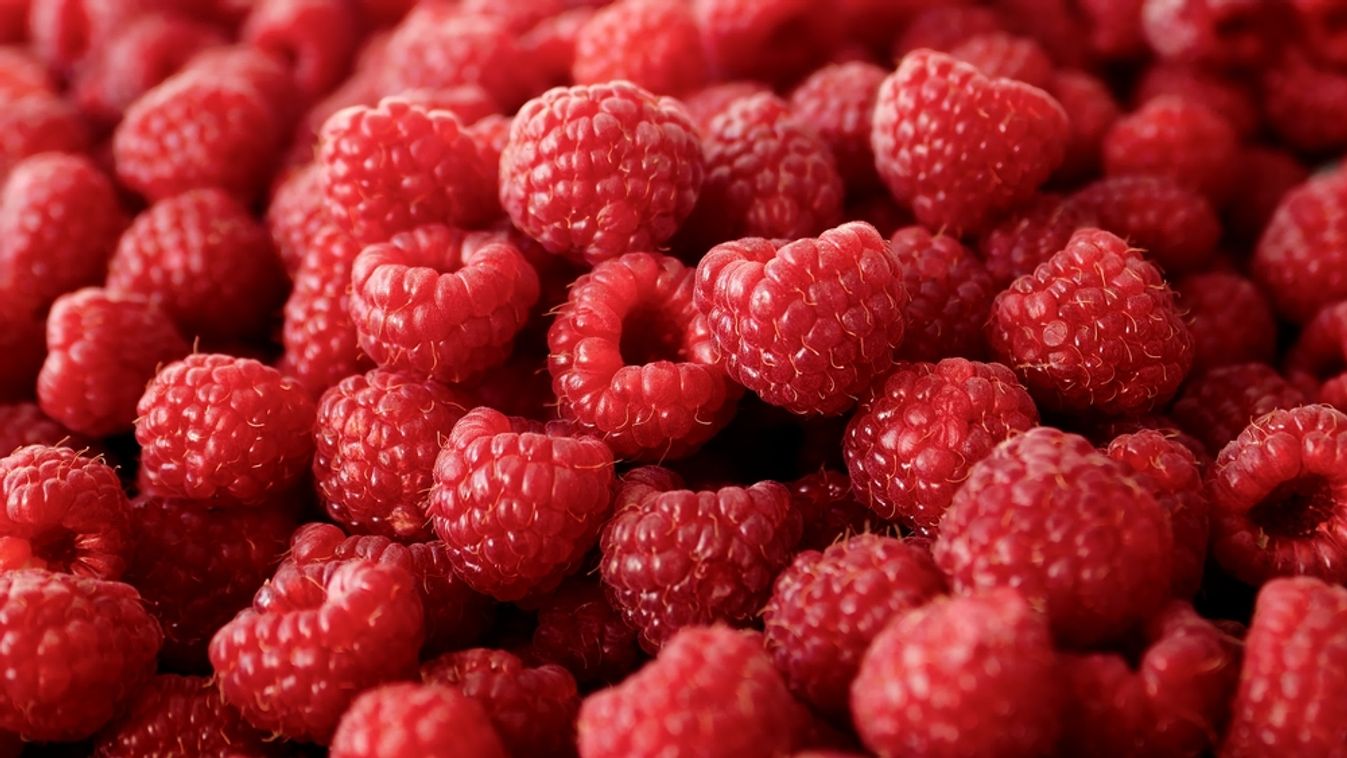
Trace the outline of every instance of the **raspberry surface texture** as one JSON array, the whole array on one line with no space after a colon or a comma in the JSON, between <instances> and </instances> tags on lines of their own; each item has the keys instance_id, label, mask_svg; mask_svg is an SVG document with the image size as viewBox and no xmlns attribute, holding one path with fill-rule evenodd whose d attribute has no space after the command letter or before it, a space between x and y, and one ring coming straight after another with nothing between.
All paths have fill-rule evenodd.
<instances>
[{"instance_id":1,"label":"raspberry surface texture","mask_svg":"<svg viewBox=\"0 0 1347 758\"><path fill-rule=\"evenodd\" d=\"M978 358L985 352L983 331L997 287L986 266L967 248L950 236L934 235L918 225L897 229L890 241L893 257L898 261L909 300L905 313L908 328L897 354L901 358L917 361L934 361L948 357Z\"/></svg>"},{"instance_id":2,"label":"raspberry surface texture","mask_svg":"<svg viewBox=\"0 0 1347 758\"><path fill-rule=\"evenodd\" d=\"M468 697L444 686L400 683L373 688L360 695L343 716L333 739L331 753L335 758L394 758L398 756L415 755L427 758L504 758L507 754L482 707Z\"/></svg>"},{"instance_id":3,"label":"raspberry surface texture","mask_svg":"<svg viewBox=\"0 0 1347 758\"><path fill-rule=\"evenodd\" d=\"M98 736L93 754L101 758L131 758L182 751L201 756L229 755L258 756L275 755L275 750L269 747L265 735L245 722L239 713L225 702L211 681L204 677L161 674L149 681L129 705L126 713L113 722Z\"/></svg>"}]
</instances>

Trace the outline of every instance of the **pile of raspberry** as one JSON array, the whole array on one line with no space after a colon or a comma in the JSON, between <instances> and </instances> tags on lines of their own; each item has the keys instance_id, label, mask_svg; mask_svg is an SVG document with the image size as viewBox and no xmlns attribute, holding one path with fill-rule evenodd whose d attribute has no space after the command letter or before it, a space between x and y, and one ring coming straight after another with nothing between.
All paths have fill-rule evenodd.
<instances>
[{"instance_id":1,"label":"pile of raspberry","mask_svg":"<svg viewBox=\"0 0 1347 758\"><path fill-rule=\"evenodd\" d=\"M0 755L404 758L1153 757L1347 756L1347 165L1347 1L1323 0L0 0Z\"/></svg>"}]
</instances>

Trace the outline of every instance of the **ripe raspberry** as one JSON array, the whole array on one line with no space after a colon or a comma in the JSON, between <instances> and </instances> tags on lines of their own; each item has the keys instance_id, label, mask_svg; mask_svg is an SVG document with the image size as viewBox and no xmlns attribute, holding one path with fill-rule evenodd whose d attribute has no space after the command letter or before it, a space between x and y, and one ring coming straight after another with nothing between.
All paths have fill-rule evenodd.
<instances>
[{"instance_id":1,"label":"ripe raspberry","mask_svg":"<svg viewBox=\"0 0 1347 758\"><path fill-rule=\"evenodd\" d=\"M150 755L170 755L179 752L199 756L229 755L260 756L275 754L276 750L267 744L266 736L245 722L235 709L224 702L213 682L205 677L162 674L153 678L130 703L126 713L107 727L97 738L92 754L98 758L133 758Z\"/></svg>"},{"instance_id":2,"label":"ripe raspberry","mask_svg":"<svg viewBox=\"0 0 1347 758\"><path fill-rule=\"evenodd\" d=\"M56 95L56 87L50 72L45 65L31 50L12 45L0 46L0 99L7 103L19 100L27 95L45 93L49 95ZM3 26L4 5L0 2L0 27ZM0 29L0 42L4 42L2 29Z\"/></svg>"},{"instance_id":3,"label":"ripe raspberry","mask_svg":"<svg viewBox=\"0 0 1347 758\"><path fill-rule=\"evenodd\" d=\"M1250 422L1274 410L1292 408L1309 403L1311 399L1299 388L1294 386L1268 365L1259 363L1245 363L1218 367L1194 376L1173 406L1173 416L1185 431L1201 440L1210 454L1215 455L1240 434Z\"/></svg>"},{"instance_id":4,"label":"ripe raspberry","mask_svg":"<svg viewBox=\"0 0 1347 758\"><path fill-rule=\"evenodd\" d=\"M1110 176L1164 176L1217 202L1222 201L1231 191L1239 149L1239 136L1220 115L1199 103L1173 96L1163 96L1145 103L1137 110L1118 119L1105 137L1102 147L1105 173Z\"/></svg>"},{"instance_id":5,"label":"ripe raspberry","mask_svg":"<svg viewBox=\"0 0 1347 758\"><path fill-rule=\"evenodd\" d=\"M576 58L578 38L582 29L599 8L588 2L578 4L562 0L561 4L573 6L544 19L519 38L520 54L531 83L530 95L553 87L572 84L572 72ZM490 0L480 0L501 9L509 6Z\"/></svg>"},{"instance_id":6,"label":"ripe raspberry","mask_svg":"<svg viewBox=\"0 0 1347 758\"><path fill-rule=\"evenodd\" d=\"M352 271L350 308L362 348L382 367L417 373L444 382L460 382L504 361L511 351L513 338L527 321L529 310L538 298L539 286L536 273L513 245L487 233L466 233L445 226L429 225L396 235L389 242L368 246L356 259Z\"/></svg>"},{"instance_id":7,"label":"ripe raspberry","mask_svg":"<svg viewBox=\"0 0 1347 758\"><path fill-rule=\"evenodd\" d=\"M630 83L619 82L552 89L527 103L516 116L500 164L500 201L517 227L554 253L578 256L593 264L633 251L652 250L668 239L692 210L704 177L704 160L698 136L686 112L674 99L658 97Z\"/></svg>"},{"instance_id":8,"label":"ripe raspberry","mask_svg":"<svg viewBox=\"0 0 1347 758\"><path fill-rule=\"evenodd\" d=\"M285 351L278 362L278 368L316 396L343 379L374 367L373 361L360 349L357 330L350 313L349 290L353 263L363 248L348 234L329 224L320 228L306 244L303 257L294 275L294 286L284 308L282 339Z\"/></svg>"},{"instance_id":9,"label":"ripe raspberry","mask_svg":"<svg viewBox=\"0 0 1347 758\"><path fill-rule=\"evenodd\" d=\"M1328 63L1339 66L1347 64L1347 31L1344 27L1340 4L1336 0L1293 0L1291 4L1297 13L1300 29L1308 46L1318 58Z\"/></svg>"},{"instance_id":10,"label":"ripe raspberry","mask_svg":"<svg viewBox=\"0 0 1347 758\"><path fill-rule=\"evenodd\" d=\"M695 90L704 85L710 76L697 23L689 6L668 0L623 0L598 10L581 28L575 40L575 52L571 72L575 83L583 85L603 83L618 79L626 80L655 94L678 95Z\"/></svg>"},{"instance_id":11,"label":"ripe raspberry","mask_svg":"<svg viewBox=\"0 0 1347 758\"><path fill-rule=\"evenodd\" d=\"M0 291L3 295L0 299L0 354L6 357L0 364L0 402L26 401L33 398L35 382L45 356L44 325L38 306L27 293Z\"/></svg>"},{"instance_id":12,"label":"ripe raspberry","mask_svg":"<svg viewBox=\"0 0 1347 758\"><path fill-rule=\"evenodd\" d=\"M255 596L253 604L221 628L210 644L210 658L226 702L238 708L252 725L292 739L327 743L345 709L361 690L414 673L423 633L422 611L412 575L396 566L353 560L315 565L285 564Z\"/></svg>"},{"instance_id":13,"label":"ripe raspberry","mask_svg":"<svg viewBox=\"0 0 1347 758\"><path fill-rule=\"evenodd\" d=\"M1114 59L1135 59L1144 55L1148 51L1141 20L1141 11L1145 0L1082 0L1079 4L1082 18L1089 30L1089 39L1092 50L1102 57Z\"/></svg>"},{"instance_id":14,"label":"ripe raspberry","mask_svg":"<svg viewBox=\"0 0 1347 758\"><path fill-rule=\"evenodd\" d=\"M887 377L849 422L843 448L855 493L884 521L898 521L924 535L935 535L940 519L974 464L989 454L1000 442L1037 425L1039 416L1029 395L1006 366L950 358L937 363L903 363Z\"/></svg>"},{"instance_id":15,"label":"ripe raspberry","mask_svg":"<svg viewBox=\"0 0 1347 758\"><path fill-rule=\"evenodd\" d=\"M997 31L978 34L966 39L949 51L951 57L972 65L988 77L1013 79L1038 88L1046 90L1051 82L1054 66L1052 59L1039 43L1030 38Z\"/></svg>"},{"instance_id":16,"label":"ripe raspberry","mask_svg":"<svg viewBox=\"0 0 1347 758\"><path fill-rule=\"evenodd\" d=\"M1238 183L1241 189L1227 203L1225 218L1228 229L1237 240L1255 243L1287 193L1306 182L1310 175L1305 166L1290 153L1283 150L1258 146L1246 146L1241 153L1240 163L1241 177Z\"/></svg>"},{"instance_id":17,"label":"ripe raspberry","mask_svg":"<svg viewBox=\"0 0 1347 758\"><path fill-rule=\"evenodd\" d=\"M1260 114L1252 94L1242 81L1203 68L1181 64L1159 63L1149 67L1135 87L1133 99L1139 106L1161 97L1176 97L1194 104L1204 106L1222 117L1243 138L1258 131Z\"/></svg>"},{"instance_id":18,"label":"ripe raspberry","mask_svg":"<svg viewBox=\"0 0 1347 758\"><path fill-rule=\"evenodd\" d=\"M1088 37L1089 29L1075 4L1069 0L998 0L997 5L1006 19L1011 31L1032 37L1043 46L1053 60L1065 66L1081 67L1086 64L1091 54Z\"/></svg>"},{"instance_id":19,"label":"ripe raspberry","mask_svg":"<svg viewBox=\"0 0 1347 758\"><path fill-rule=\"evenodd\" d=\"M1000 590L976 596L936 601L897 617L880 632L861 660L858 674L851 688L851 703L857 730L867 747L883 755L985 755L1026 756L1050 753L1059 729L1059 694L1054 670L1056 663L1046 622L1025 600L1011 590Z\"/></svg>"},{"instance_id":20,"label":"ripe raspberry","mask_svg":"<svg viewBox=\"0 0 1347 758\"><path fill-rule=\"evenodd\" d=\"M224 496L248 505L259 502L269 493L282 491L305 471L313 454L314 403L299 385L255 360L216 354L195 354L163 368L149 384L138 405L135 436L142 448L141 472L154 493L200 499Z\"/></svg>"},{"instance_id":21,"label":"ripe raspberry","mask_svg":"<svg viewBox=\"0 0 1347 758\"><path fill-rule=\"evenodd\" d=\"M720 368L707 320L697 312L693 304L694 272L672 257L634 252L601 264L573 283L567 303L560 307L548 335L550 372L561 415L577 422L582 429L600 433L618 458L658 460L687 456L716 434L732 418L740 392Z\"/></svg>"},{"instance_id":22,"label":"ripe raspberry","mask_svg":"<svg viewBox=\"0 0 1347 758\"><path fill-rule=\"evenodd\" d=\"M1151 47L1163 60L1223 67L1253 66L1265 60L1275 46L1285 10L1258 0L1145 0L1142 10L1142 28Z\"/></svg>"},{"instance_id":23,"label":"ripe raspberry","mask_svg":"<svg viewBox=\"0 0 1347 758\"><path fill-rule=\"evenodd\" d=\"M342 80L347 71L358 41L358 16L348 4L339 0L263 0L254 5L241 31L243 41L260 50L290 63L295 82L301 94L310 99L321 96Z\"/></svg>"},{"instance_id":24,"label":"ripe raspberry","mask_svg":"<svg viewBox=\"0 0 1347 758\"><path fill-rule=\"evenodd\" d=\"M986 351L983 331L997 287L986 268L971 252L952 237L941 235L932 236L923 226L909 226L895 231L890 242L893 256L898 261L907 293L911 299L905 311L905 321L911 327L896 353L902 359L935 361L945 357L979 357Z\"/></svg>"},{"instance_id":25,"label":"ripe raspberry","mask_svg":"<svg viewBox=\"0 0 1347 758\"><path fill-rule=\"evenodd\" d=\"M793 508L801 514L803 523L802 538L798 549L822 551L833 544L855 535L882 529L874 513L858 501L853 492L848 474L831 470L821 469L789 484Z\"/></svg>"},{"instance_id":26,"label":"ripe raspberry","mask_svg":"<svg viewBox=\"0 0 1347 758\"><path fill-rule=\"evenodd\" d=\"M917 13L894 42L892 58L899 59L916 50L923 48L947 53L965 41L981 34L1001 32L1006 30L1000 11L992 7L961 5L934 5Z\"/></svg>"},{"instance_id":27,"label":"ripe raspberry","mask_svg":"<svg viewBox=\"0 0 1347 758\"><path fill-rule=\"evenodd\" d=\"M1039 403L1051 409L1122 415L1145 413L1169 401L1185 376L1193 360L1193 339L1178 309L1176 298L1157 269L1120 239L1104 231L1089 229L1075 233L1066 247L1031 274L1021 277L995 299L987 335L994 353L1015 370Z\"/></svg>"},{"instance_id":28,"label":"ripe raspberry","mask_svg":"<svg viewBox=\"0 0 1347 758\"><path fill-rule=\"evenodd\" d=\"M1175 274L1204 269L1216 254L1222 231L1220 220L1209 201L1202 195L1179 184L1169 177L1140 175L1107 177L1087 185L1071 195L1067 201L1083 217L1093 218L1096 226L1121 238L1145 253L1146 257L1168 272Z\"/></svg>"},{"instance_id":29,"label":"ripe raspberry","mask_svg":"<svg viewBox=\"0 0 1347 758\"><path fill-rule=\"evenodd\" d=\"M90 441L72 432L44 414L36 404L26 403L0 404L0 456L7 455L21 447L29 445L64 446L76 450L87 448Z\"/></svg>"},{"instance_id":30,"label":"ripe raspberry","mask_svg":"<svg viewBox=\"0 0 1347 758\"><path fill-rule=\"evenodd\" d=\"M29 741L74 741L86 738L103 726L154 673L155 657L162 636L154 620L146 613L134 589L124 584L39 570L0 571L0 634L6 641L0 656L0 667L6 672L4 686L0 688L0 727Z\"/></svg>"},{"instance_id":31,"label":"ripe raspberry","mask_svg":"<svg viewBox=\"0 0 1347 758\"><path fill-rule=\"evenodd\" d=\"M771 597L763 611L766 647L793 692L824 712L843 715L847 714L850 686L866 648L890 619L922 605L944 591L944 579L927 551L893 538L863 534L833 545L823 552L802 551L776 581Z\"/></svg>"},{"instance_id":32,"label":"ripe raspberry","mask_svg":"<svg viewBox=\"0 0 1347 758\"><path fill-rule=\"evenodd\" d=\"M1265 116L1277 135L1296 150L1318 152L1341 151L1347 143L1347 73L1338 68L1321 65L1291 45L1284 53L1280 61L1262 72L1261 85L1262 103Z\"/></svg>"},{"instance_id":33,"label":"ripe raspberry","mask_svg":"<svg viewBox=\"0 0 1347 758\"><path fill-rule=\"evenodd\" d=\"M1180 303L1194 341L1193 373L1218 366L1254 362L1272 362L1276 356L1277 327L1271 308L1266 299L1252 282L1237 273L1217 271L1187 276L1176 283Z\"/></svg>"},{"instance_id":34,"label":"ripe raspberry","mask_svg":"<svg viewBox=\"0 0 1347 758\"><path fill-rule=\"evenodd\" d=\"M1315 175L1303 184L1287 193L1269 221L1257 246L1252 262L1252 274L1281 316L1297 323L1306 322L1324 306L1347 297L1347 169Z\"/></svg>"},{"instance_id":35,"label":"ripe raspberry","mask_svg":"<svg viewBox=\"0 0 1347 758\"><path fill-rule=\"evenodd\" d=\"M299 268L308 248L321 230L332 224L325 207L322 194L322 163L310 162L292 171L277 184L267 208L265 221L273 242L287 273L293 275Z\"/></svg>"},{"instance_id":36,"label":"ripe raspberry","mask_svg":"<svg viewBox=\"0 0 1347 758\"><path fill-rule=\"evenodd\" d=\"M684 752L714 758L753 755L785 755L792 749L799 709L764 651L759 634L716 626L687 628L674 635L655 660L617 686L590 695L581 706L578 727L579 752L586 758L604 758Z\"/></svg>"},{"instance_id":37,"label":"ripe raspberry","mask_svg":"<svg viewBox=\"0 0 1347 758\"><path fill-rule=\"evenodd\" d=\"M103 46L115 32L139 16L164 9L169 4L160 0L29 0L28 32L35 49L48 65L55 70L69 70L85 60L91 52Z\"/></svg>"},{"instance_id":38,"label":"ripe raspberry","mask_svg":"<svg viewBox=\"0 0 1347 758\"><path fill-rule=\"evenodd\" d=\"M978 248L996 285L1003 288L1022 275L1029 274L1064 248L1077 230L1097 225L1094 215L1080 203L1070 202L1055 194L1037 195L1008 214L979 239Z\"/></svg>"},{"instance_id":39,"label":"ripe raspberry","mask_svg":"<svg viewBox=\"0 0 1347 758\"><path fill-rule=\"evenodd\" d=\"M817 70L792 91L789 102L793 115L816 131L828 145L846 189L851 192L881 186L876 172L874 154L870 144L871 123L879 88L888 73L884 68L862 61L829 65Z\"/></svg>"},{"instance_id":40,"label":"ripe raspberry","mask_svg":"<svg viewBox=\"0 0 1347 758\"><path fill-rule=\"evenodd\" d=\"M5 100L0 111L0 181L3 181L14 165L25 158L46 152L80 153L87 149L91 142L90 130L74 107L64 100L50 94L38 92L11 101Z\"/></svg>"},{"instance_id":41,"label":"ripe raspberry","mask_svg":"<svg viewBox=\"0 0 1347 758\"><path fill-rule=\"evenodd\" d=\"M1070 129L1065 113L1052 97L1038 89L1013 80L988 78L973 66L943 54L920 50L906 56L898 68L881 86L873 123L872 144L879 173L897 200L910 204L919 222L928 227L956 232L983 228L999 213L1028 198L1062 162Z\"/></svg>"},{"instance_id":42,"label":"ripe raspberry","mask_svg":"<svg viewBox=\"0 0 1347 758\"><path fill-rule=\"evenodd\" d=\"M503 18L486 15L458 13L456 9L423 4L399 24L388 41L379 69L379 91L390 93L422 88L439 89L465 84L480 85L499 105L511 111L535 91L534 73L526 63L517 35Z\"/></svg>"},{"instance_id":43,"label":"ripe raspberry","mask_svg":"<svg viewBox=\"0 0 1347 758\"><path fill-rule=\"evenodd\" d=\"M739 100L761 94L769 94L773 91L766 85L758 81L742 80L711 84L682 98L685 108L695 126L705 132L711 121L725 111L730 105Z\"/></svg>"},{"instance_id":44,"label":"ripe raspberry","mask_svg":"<svg viewBox=\"0 0 1347 758\"><path fill-rule=\"evenodd\" d=\"M504 758L507 754L482 707L449 687L401 683L384 685L366 691L357 697L343 716L333 737L331 755L335 758L397 758L401 756L420 756L424 758Z\"/></svg>"},{"instance_id":45,"label":"ripe raspberry","mask_svg":"<svg viewBox=\"0 0 1347 758\"><path fill-rule=\"evenodd\" d=\"M409 90L399 93L396 99L431 111L438 110L450 111L456 116L464 127L470 128L488 116L499 115L499 107L490 97L488 93L478 85L466 84L446 88Z\"/></svg>"},{"instance_id":46,"label":"ripe raspberry","mask_svg":"<svg viewBox=\"0 0 1347 758\"><path fill-rule=\"evenodd\" d=\"M1097 77L1084 71L1067 69L1054 72L1045 89L1059 102L1068 117L1070 128L1065 158L1056 173L1057 178L1076 179L1096 175L1101 158L1104 137L1120 115L1120 108L1107 84Z\"/></svg>"},{"instance_id":47,"label":"ripe raspberry","mask_svg":"<svg viewBox=\"0 0 1347 758\"><path fill-rule=\"evenodd\" d=\"M1057 639L1072 645L1087 645L1118 638L1159 609L1168 598L1174 550L1169 515L1148 490L1117 463L1095 450L1084 438L1042 426L1008 440L974 466L943 517L933 554L957 591L965 593L999 587L1015 587L1035 607L1045 609Z\"/></svg>"},{"instance_id":48,"label":"ripe raspberry","mask_svg":"<svg viewBox=\"0 0 1347 758\"><path fill-rule=\"evenodd\" d=\"M715 622L742 623L756 615L769 596L773 580L788 563L801 536L802 518L791 506L790 491L776 482L760 482L746 488L732 486L702 491L683 490L681 478L667 469L651 466L634 469L619 480L614 496L616 513L604 529L600 545L602 553L600 572L609 594L629 624L638 630L643 648L657 651L681 627Z\"/></svg>"},{"instance_id":49,"label":"ripe raspberry","mask_svg":"<svg viewBox=\"0 0 1347 758\"><path fill-rule=\"evenodd\" d=\"M635 631L624 622L619 611L605 598L600 583L591 579L576 577L562 584L556 592L540 601L530 647L531 655L544 661L564 666L581 685L619 682L636 668L639 654Z\"/></svg>"},{"instance_id":50,"label":"ripe raspberry","mask_svg":"<svg viewBox=\"0 0 1347 758\"><path fill-rule=\"evenodd\" d=\"M787 84L817 68L833 47L839 19L833 9L805 0L694 0L691 4L701 30L703 43L718 79L749 78Z\"/></svg>"}]
</instances>

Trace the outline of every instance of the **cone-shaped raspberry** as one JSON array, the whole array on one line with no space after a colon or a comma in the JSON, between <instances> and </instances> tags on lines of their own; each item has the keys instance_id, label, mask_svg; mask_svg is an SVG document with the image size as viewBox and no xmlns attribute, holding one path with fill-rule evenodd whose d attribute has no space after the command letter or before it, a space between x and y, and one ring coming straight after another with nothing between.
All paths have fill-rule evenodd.
<instances>
[{"instance_id":1,"label":"cone-shaped raspberry","mask_svg":"<svg viewBox=\"0 0 1347 758\"><path fill-rule=\"evenodd\" d=\"M401 758L405 756L424 758L506 758L507 754L482 707L471 699L446 686L400 683L385 685L367 690L358 697L343 716L332 741L331 754L334 758Z\"/></svg>"},{"instance_id":2,"label":"cone-shaped raspberry","mask_svg":"<svg viewBox=\"0 0 1347 758\"><path fill-rule=\"evenodd\" d=\"M162 674L153 678L130 703L126 713L107 727L97 738L93 754L98 758L138 758L151 755L189 754L199 756L230 755L251 758L278 754L278 746L268 744L267 735L248 724L233 707L224 702L215 683L205 677Z\"/></svg>"}]
</instances>

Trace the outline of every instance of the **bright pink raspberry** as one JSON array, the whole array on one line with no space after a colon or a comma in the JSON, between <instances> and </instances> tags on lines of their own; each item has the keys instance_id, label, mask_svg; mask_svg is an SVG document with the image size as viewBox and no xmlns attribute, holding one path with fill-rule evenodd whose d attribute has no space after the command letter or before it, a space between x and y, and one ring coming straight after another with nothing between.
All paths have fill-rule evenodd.
<instances>
[{"instance_id":1,"label":"bright pink raspberry","mask_svg":"<svg viewBox=\"0 0 1347 758\"><path fill-rule=\"evenodd\" d=\"M1070 128L1065 158L1056 173L1057 178L1074 179L1096 175L1101 159L1102 145L1106 134L1120 115L1120 107L1107 83L1089 72L1071 69L1054 71L1046 89L1059 103L1068 117ZM1110 4L1115 0L1102 0Z\"/></svg>"},{"instance_id":2,"label":"bright pink raspberry","mask_svg":"<svg viewBox=\"0 0 1347 758\"><path fill-rule=\"evenodd\" d=\"M894 41L893 49L894 59L899 59L916 50L923 48L947 53L965 41L981 34L1001 32L1007 30L999 10L991 7L971 5L951 5L939 4L923 9L913 17L908 25Z\"/></svg>"},{"instance_id":3,"label":"bright pink raspberry","mask_svg":"<svg viewBox=\"0 0 1347 758\"><path fill-rule=\"evenodd\" d=\"M1292 408L1309 403L1311 399L1304 391L1290 382L1270 366L1260 363L1244 363L1217 367L1196 375L1185 387L1172 410L1175 419L1185 431L1201 440L1210 455L1216 455L1242 432L1250 422L1274 410Z\"/></svg>"},{"instance_id":4,"label":"bright pink raspberry","mask_svg":"<svg viewBox=\"0 0 1347 758\"><path fill-rule=\"evenodd\" d=\"M1268 301L1250 280L1234 272L1215 271L1183 277L1174 284L1194 342L1193 373L1218 366L1254 362L1273 362L1277 351L1277 324Z\"/></svg>"},{"instance_id":5,"label":"bright pink raspberry","mask_svg":"<svg viewBox=\"0 0 1347 758\"><path fill-rule=\"evenodd\" d=\"M161 674L152 678L130 703L125 713L110 724L96 739L93 754L99 758L133 758L150 755L169 755L179 751L193 755L267 756L274 752L263 733L248 724L236 710L224 702L214 683L208 677Z\"/></svg>"},{"instance_id":6,"label":"bright pink raspberry","mask_svg":"<svg viewBox=\"0 0 1347 758\"><path fill-rule=\"evenodd\" d=\"M1254 145L1245 147L1241 153L1239 191L1230 198L1226 208L1226 227L1239 241L1251 243L1256 242L1286 195L1309 179L1310 173L1297 157L1285 150Z\"/></svg>"},{"instance_id":7,"label":"bright pink raspberry","mask_svg":"<svg viewBox=\"0 0 1347 758\"><path fill-rule=\"evenodd\" d=\"M1261 84L1262 103L1265 116L1276 134L1292 147L1304 151L1324 152L1341 150L1347 143L1347 75L1341 68L1322 65L1291 45L1283 54L1280 61L1262 71Z\"/></svg>"},{"instance_id":8,"label":"bright pink raspberry","mask_svg":"<svg viewBox=\"0 0 1347 758\"><path fill-rule=\"evenodd\" d=\"M357 330L350 313L350 280L354 262L363 249L351 236L330 224L316 231L306 245L294 276L294 285L284 307L284 324L281 337L284 351L277 365L283 373L295 379L315 396L345 378L372 368L374 363L360 347Z\"/></svg>"},{"instance_id":9,"label":"bright pink raspberry","mask_svg":"<svg viewBox=\"0 0 1347 758\"><path fill-rule=\"evenodd\" d=\"M341 719L332 740L331 755L335 758L398 758L402 756L419 756L423 758L505 758L507 753L482 707L471 699L449 687L396 682L369 689L356 698Z\"/></svg>"},{"instance_id":10,"label":"bright pink raspberry","mask_svg":"<svg viewBox=\"0 0 1347 758\"><path fill-rule=\"evenodd\" d=\"M378 73L380 91L389 93L422 88L442 88L466 84L476 84L486 90L502 107L512 110L535 92L534 73L524 59L518 35L510 29L507 21L497 16L458 13L456 8L432 3L422 4L399 24L388 41Z\"/></svg>"},{"instance_id":11,"label":"bright pink raspberry","mask_svg":"<svg viewBox=\"0 0 1347 758\"><path fill-rule=\"evenodd\" d=\"M860 60L826 66L815 71L791 92L789 103L794 116L818 132L830 149L846 189L851 192L880 186L870 141L871 122L880 86L888 74L886 69Z\"/></svg>"},{"instance_id":12,"label":"bright pink raspberry","mask_svg":"<svg viewBox=\"0 0 1347 758\"><path fill-rule=\"evenodd\" d=\"M605 597L600 583L588 577L576 577L566 581L554 593L538 601L537 624L534 629L529 650L535 658L565 666L581 685L619 682L635 669L640 655L635 631L626 624L620 613Z\"/></svg>"},{"instance_id":13,"label":"bright pink raspberry","mask_svg":"<svg viewBox=\"0 0 1347 758\"><path fill-rule=\"evenodd\" d=\"M821 469L789 483L793 507L802 514L803 535L798 549L822 551L833 544L861 533L883 531L874 512L859 502L854 493L848 475L840 471Z\"/></svg>"},{"instance_id":14,"label":"bright pink raspberry","mask_svg":"<svg viewBox=\"0 0 1347 758\"><path fill-rule=\"evenodd\" d=\"M1029 274L1064 248L1077 230L1096 225L1094 215L1081 205L1052 194L1040 194L1008 213L979 239L978 248L995 283L1003 288L1022 275Z\"/></svg>"},{"instance_id":15,"label":"bright pink raspberry","mask_svg":"<svg viewBox=\"0 0 1347 758\"><path fill-rule=\"evenodd\" d=\"M20 403L0 404L0 456L7 455L21 447L29 445L65 446L78 451L89 446L89 440L76 434L44 414L35 403Z\"/></svg>"},{"instance_id":16,"label":"bright pink raspberry","mask_svg":"<svg viewBox=\"0 0 1347 758\"><path fill-rule=\"evenodd\" d=\"M296 85L306 98L321 96L339 82L346 73L357 44L359 19L349 4L338 0L264 0L254 4L240 33L244 41L260 50L290 63Z\"/></svg>"},{"instance_id":17,"label":"bright pink raspberry","mask_svg":"<svg viewBox=\"0 0 1347 758\"><path fill-rule=\"evenodd\" d=\"M46 152L59 152L78 153L87 149L92 141L89 128L74 107L64 100L43 91L24 96L12 101L6 100L0 108L0 182L5 178L14 165L25 158Z\"/></svg>"},{"instance_id":18,"label":"bright pink raspberry","mask_svg":"<svg viewBox=\"0 0 1347 758\"><path fill-rule=\"evenodd\" d=\"M1051 81L1054 67L1052 59L1040 44L1032 38L1001 32L986 32L967 38L948 52L952 57L973 65L987 77L1013 79L1046 91Z\"/></svg>"},{"instance_id":19,"label":"bright pink raspberry","mask_svg":"<svg viewBox=\"0 0 1347 758\"><path fill-rule=\"evenodd\" d=\"M709 79L708 66L695 17L689 5L669 0L622 0L599 10L581 26L575 41L575 52L571 72L576 85L598 84L620 79L628 81L655 94L678 95L698 89Z\"/></svg>"},{"instance_id":20,"label":"bright pink raspberry","mask_svg":"<svg viewBox=\"0 0 1347 758\"><path fill-rule=\"evenodd\" d=\"M1347 170L1336 170L1314 176L1285 195L1268 223L1256 248L1252 262L1252 274L1281 316L1296 323L1306 322L1324 306L1347 297Z\"/></svg>"},{"instance_id":21,"label":"bright pink raspberry","mask_svg":"<svg viewBox=\"0 0 1347 758\"><path fill-rule=\"evenodd\" d=\"M1258 106L1248 88L1238 80L1207 69L1189 65L1166 63L1158 63L1147 68L1133 93L1134 102L1141 105L1161 97L1175 97L1205 107L1218 114L1243 138L1257 132L1260 117Z\"/></svg>"},{"instance_id":22,"label":"bright pink raspberry","mask_svg":"<svg viewBox=\"0 0 1347 758\"><path fill-rule=\"evenodd\" d=\"M895 231L890 241L893 256L900 265L905 288L910 299L904 316L909 329L898 349L897 356L907 360L935 361L945 357L980 357L985 351L983 332L997 288L988 270L976 256L954 238L946 235L932 235L922 226L908 226Z\"/></svg>"},{"instance_id":23,"label":"bright pink raspberry","mask_svg":"<svg viewBox=\"0 0 1347 758\"><path fill-rule=\"evenodd\" d=\"M1142 27L1151 48L1164 60L1223 67L1252 66L1264 61L1276 44L1286 10L1258 0L1145 0L1142 10Z\"/></svg>"},{"instance_id":24,"label":"bright pink raspberry","mask_svg":"<svg viewBox=\"0 0 1347 758\"><path fill-rule=\"evenodd\" d=\"M1199 192L1187 188L1166 176L1135 175L1107 177L1084 186L1066 200L1080 216L1093 219L1094 225L1117 236L1145 253L1146 257L1172 275L1203 269L1215 257L1222 232L1220 219L1210 202Z\"/></svg>"},{"instance_id":25,"label":"bright pink raspberry","mask_svg":"<svg viewBox=\"0 0 1347 758\"><path fill-rule=\"evenodd\" d=\"M1163 96L1147 102L1135 111L1118 119L1109 131L1103 142L1103 160L1105 173L1110 176L1164 176L1217 202L1222 201L1231 191L1239 149L1239 137L1221 115L1198 103L1175 96Z\"/></svg>"}]
</instances>

